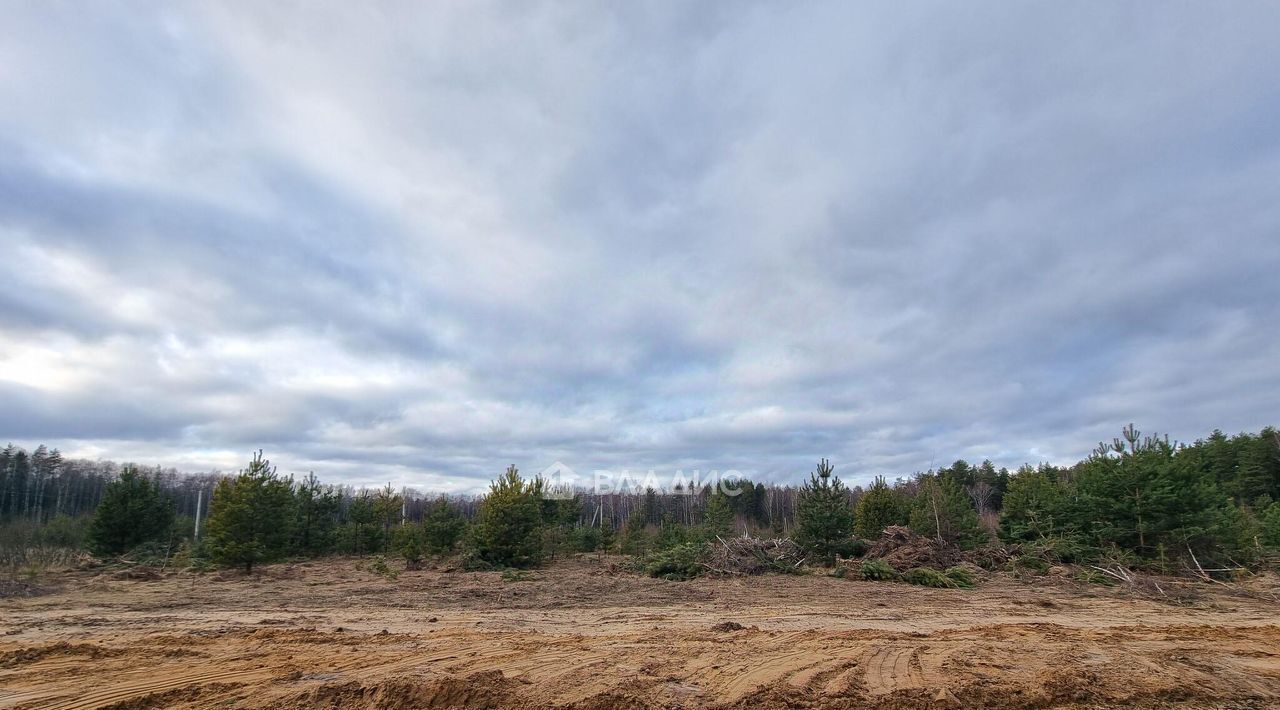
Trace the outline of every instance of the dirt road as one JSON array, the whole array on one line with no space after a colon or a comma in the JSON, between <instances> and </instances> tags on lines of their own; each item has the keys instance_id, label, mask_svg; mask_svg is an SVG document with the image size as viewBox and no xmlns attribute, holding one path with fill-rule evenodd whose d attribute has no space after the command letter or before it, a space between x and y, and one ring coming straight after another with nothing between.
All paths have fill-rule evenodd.
<instances>
[{"instance_id":1,"label":"dirt road","mask_svg":"<svg viewBox=\"0 0 1280 710\"><path fill-rule=\"evenodd\" d=\"M409 572L392 581L371 572L355 559L272 566L251 579L232 574L174 575L154 580L121 580L91 570L65 574L55 595L0 600L0 708L47 708L574 707L1168 707L1280 707L1280 609L1267 601L1202 590L1196 600L1176 604L1073 583L991 579L975 590L939 590L811 576L665 582L609 569L593 559L562 563L516 582L495 573Z\"/></svg>"}]
</instances>

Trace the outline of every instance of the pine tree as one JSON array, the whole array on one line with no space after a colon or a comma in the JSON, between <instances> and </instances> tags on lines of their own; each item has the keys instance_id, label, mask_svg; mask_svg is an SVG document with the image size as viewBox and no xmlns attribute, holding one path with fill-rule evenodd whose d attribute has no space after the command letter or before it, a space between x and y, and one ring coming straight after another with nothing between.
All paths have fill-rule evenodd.
<instances>
[{"instance_id":1,"label":"pine tree","mask_svg":"<svg viewBox=\"0 0 1280 710\"><path fill-rule=\"evenodd\" d=\"M578 522L581 516L582 506L580 495L565 498L554 496L561 491L551 491L542 477L535 478L536 493L542 506L542 545L544 558L554 561L560 553L569 549L574 539L572 529Z\"/></svg>"},{"instance_id":2,"label":"pine tree","mask_svg":"<svg viewBox=\"0 0 1280 710\"><path fill-rule=\"evenodd\" d=\"M380 525L377 502L367 491L361 490L351 501L346 512L346 521L341 530L344 546L352 553L360 556L382 549L382 529Z\"/></svg>"},{"instance_id":3,"label":"pine tree","mask_svg":"<svg viewBox=\"0 0 1280 710\"><path fill-rule=\"evenodd\" d=\"M948 480L956 485L956 487L962 490L975 482L977 474L977 470L966 461L962 459L954 462L951 466L942 468L936 474L939 478Z\"/></svg>"},{"instance_id":4,"label":"pine tree","mask_svg":"<svg viewBox=\"0 0 1280 710\"><path fill-rule=\"evenodd\" d=\"M542 512L536 483L522 480L513 464L503 476L493 482L487 495L481 504L472 531L472 537L478 556L484 561L494 565L516 567L535 566L541 559Z\"/></svg>"},{"instance_id":5,"label":"pine tree","mask_svg":"<svg viewBox=\"0 0 1280 710\"><path fill-rule=\"evenodd\" d=\"M652 543L652 537L649 532L645 514L643 508L638 508L631 513L623 527L619 541L620 553L628 555L642 555L649 551Z\"/></svg>"},{"instance_id":6,"label":"pine tree","mask_svg":"<svg viewBox=\"0 0 1280 710\"><path fill-rule=\"evenodd\" d=\"M594 552L600 549L602 540L601 529L593 526L581 526L573 530L570 536L570 543L575 551L585 553Z\"/></svg>"},{"instance_id":7,"label":"pine tree","mask_svg":"<svg viewBox=\"0 0 1280 710\"><path fill-rule=\"evenodd\" d=\"M1064 506L1065 497L1063 488L1050 476L1047 467L1033 468L1028 465L1021 468L1017 474L1010 479L1004 498L1004 509L1001 521L1001 535L1008 540L1037 540L1055 536L1064 532L1065 516Z\"/></svg>"},{"instance_id":8,"label":"pine tree","mask_svg":"<svg viewBox=\"0 0 1280 710\"><path fill-rule=\"evenodd\" d=\"M466 529L466 521L453 505L443 496L436 500L423 518L423 544L427 554L441 556L451 554L456 548Z\"/></svg>"},{"instance_id":9,"label":"pine tree","mask_svg":"<svg viewBox=\"0 0 1280 710\"><path fill-rule=\"evenodd\" d=\"M986 537L981 528L976 511L972 508L968 497L960 488L954 477L943 477L933 474L920 477L920 490L913 504L909 518L909 526L920 534L943 541L969 547L982 542Z\"/></svg>"},{"instance_id":10,"label":"pine tree","mask_svg":"<svg viewBox=\"0 0 1280 710\"><path fill-rule=\"evenodd\" d=\"M311 473L297 485L294 530L295 539L293 546L300 554L315 556L329 552L333 547L340 499L336 491L330 486L322 486L312 472Z\"/></svg>"},{"instance_id":11,"label":"pine tree","mask_svg":"<svg viewBox=\"0 0 1280 710\"><path fill-rule=\"evenodd\" d=\"M877 540L887 526L904 525L908 522L908 509L900 493L886 483L883 476L877 478L858 500L855 515L855 532L859 538Z\"/></svg>"},{"instance_id":12,"label":"pine tree","mask_svg":"<svg viewBox=\"0 0 1280 710\"><path fill-rule=\"evenodd\" d=\"M407 570L417 570L420 566L424 549L422 525L406 524L396 528L393 533L393 546L395 550L405 561Z\"/></svg>"},{"instance_id":13,"label":"pine tree","mask_svg":"<svg viewBox=\"0 0 1280 710\"><path fill-rule=\"evenodd\" d=\"M1079 467L1069 505L1074 529L1088 536L1099 547L1117 546L1148 558L1157 556L1163 548L1167 554L1178 554L1188 549L1198 553L1210 553L1223 544L1233 545L1241 536L1228 498L1214 481L1192 457L1179 456L1176 449L1166 440L1153 437L1139 438L1140 434L1131 425L1126 428L1124 441L1117 439L1110 448L1100 447L1093 457Z\"/></svg>"},{"instance_id":14,"label":"pine tree","mask_svg":"<svg viewBox=\"0 0 1280 710\"><path fill-rule=\"evenodd\" d=\"M60 450L55 448L50 450L45 461L45 480L56 486L57 495L54 501L54 507L51 512L46 510L46 506L42 503L41 511L43 520L62 513L63 495L63 488L61 480L62 469L64 461Z\"/></svg>"},{"instance_id":15,"label":"pine tree","mask_svg":"<svg viewBox=\"0 0 1280 710\"><path fill-rule=\"evenodd\" d=\"M669 549L678 545L688 542L688 529L677 521L669 513L664 515L654 542L655 549L662 550Z\"/></svg>"},{"instance_id":16,"label":"pine tree","mask_svg":"<svg viewBox=\"0 0 1280 710\"><path fill-rule=\"evenodd\" d=\"M24 513L34 521L38 522L40 517L39 512L44 476L44 463L48 453L47 447L41 443L31 454L29 468L30 478L24 499Z\"/></svg>"},{"instance_id":17,"label":"pine tree","mask_svg":"<svg viewBox=\"0 0 1280 710\"><path fill-rule=\"evenodd\" d=\"M713 540L718 537L723 538L732 536L734 531L734 512L727 495L717 490L707 498L707 502L703 514L702 535L704 539Z\"/></svg>"},{"instance_id":18,"label":"pine tree","mask_svg":"<svg viewBox=\"0 0 1280 710\"><path fill-rule=\"evenodd\" d=\"M103 500L95 513L88 532L88 540L91 551L98 556L120 555L145 542L161 540L169 534L174 518L173 502L133 466L125 466L118 480L108 484Z\"/></svg>"},{"instance_id":19,"label":"pine tree","mask_svg":"<svg viewBox=\"0 0 1280 710\"><path fill-rule=\"evenodd\" d=\"M766 505L767 495L767 490L763 483L756 482L753 487L751 505L748 513L753 522L758 526L765 526L768 522L768 514Z\"/></svg>"},{"instance_id":20,"label":"pine tree","mask_svg":"<svg viewBox=\"0 0 1280 710\"><path fill-rule=\"evenodd\" d=\"M1240 497L1236 488L1237 463L1239 456L1241 437L1229 438L1221 431L1215 429L1207 439L1198 441L1184 454L1194 456L1203 473L1213 479L1223 491L1240 501Z\"/></svg>"},{"instance_id":21,"label":"pine tree","mask_svg":"<svg viewBox=\"0 0 1280 710\"><path fill-rule=\"evenodd\" d=\"M607 518L603 518L598 529L599 533L598 550L601 552L613 551L616 543L616 536L612 520Z\"/></svg>"},{"instance_id":22,"label":"pine tree","mask_svg":"<svg viewBox=\"0 0 1280 710\"><path fill-rule=\"evenodd\" d=\"M1276 487L1280 480L1280 461L1276 454L1277 442L1274 437L1274 430L1264 429L1260 435L1243 434L1231 439L1237 454L1234 476L1224 491L1242 503L1251 503L1262 495L1276 496L1280 494Z\"/></svg>"},{"instance_id":23,"label":"pine tree","mask_svg":"<svg viewBox=\"0 0 1280 710\"><path fill-rule=\"evenodd\" d=\"M1269 503L1266 508L1262 509L1260 518L1261 540L1263 545L1280 550L1280 501Z\"/></svg>"},{"instance_id":24,"label":"pine tree","mask_svg":"<svg viewBox=\"0 0 1280 710\"><path fill-rule=\"evenodd\" d=\"M25 494L29 483L29 458L27 452L19 447L13 451L8 467L9 493L9 517L16 518L25 514L24 502L26 498Z\"/></svg>"},{"instance_id":25,"label":"pine tree","mask_svg":"<svg viewBox=\"0 0 1280 710\"><path fill-rule=\"evenodd\" d=\"M578 525L582 516L583 506L582 496L575 495L570 498L562 498L557 500L556 517L553 523L566 527L573 527Z\"/></svg>"},{"instance_id":26,"label":"pine tree","mask_svg":"<svg viewBox=\"0 0 1280 710\"><path fill-rule=\"evenodd\" d=\"M375 500L375 508L377 521L381 528L382 554L390 554L393 542L393 529L401 522L403 511L403 498L396 493L389 482L384 488L379 491Z\"/></svg>"},{"instance_id":27,"label":"pine tree","mask_svg":"<svg viewBox=\"0 0 1280 710\"><path fill-rule=\"evenodd\" d=\"M13 468L14 463L18 449L10 442L0 453L0 520L7 518L9 511L9 502L13 496L13 490L16 483Z\"/></svg>"},{"instance_id":28,"label":"pine tree","mask_svg":"<svg viewBox=\"0 0 1280 710\"><path fill-rule=\"evenodd\" d=\"M208 549L217 563L232 566L243 565L246 573L251 572L254 565L281 557L288 552L294 513L294 502L291 481L277 477L276 471L259 451L237 477L221 479L215 488L208 523Z\"/></svg>"},{"instance_id":29,"label":"pine tree","mask_svg":"<svg viewBox=\"0 0 1280 710\"><path fill-rule=\"evenodd\" d=\"M644 493L640 509L640 514L646 526L656 524L659 519L659 507L656 489L651 487L647 487Z\"/></svg>"},{"instance_id":30,"label":"pine tree","mask_svg":"<svg viewBox=\"0 0 1280 710\"><path fill-rule=\"evenodd\" d=\"M826 459L822 459L807 483L802 487L796 506L796 522L795 539L798 544L816 554L819 558L830 562L850 546L854 525L854 517L845 486L838 477L833 476L834 469Z\"/></svg>"}]
</instances>

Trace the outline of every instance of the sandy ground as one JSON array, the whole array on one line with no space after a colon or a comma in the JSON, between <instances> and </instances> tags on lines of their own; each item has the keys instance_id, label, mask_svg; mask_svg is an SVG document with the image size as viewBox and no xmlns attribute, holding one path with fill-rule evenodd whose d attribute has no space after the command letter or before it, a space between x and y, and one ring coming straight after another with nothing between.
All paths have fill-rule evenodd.
<instances>
[{"instance_id":1,"label":"sandy ground","mask_svg":"<svg viewBox=\"0 0 1280 710\"><path fill-rule=\"evenodd\" d=\"M940 590L812 576L665 582L623 572L597 560L579 559L534 572L527 581L507 581L496 573L409 571L393 581L368 571L357 559L271 566L251 578L232 574L177 574L153 580L129 580L90 570L62 574L54 595L0 600L0 708L574 707L579 708L650 707L1280 707L1280 609L1271 601L1202 589L1195 600L1175 603L1070 582L993 579L972 590ZM728 621L742 629L716 628Z\"/></svg>"}]
</instances>

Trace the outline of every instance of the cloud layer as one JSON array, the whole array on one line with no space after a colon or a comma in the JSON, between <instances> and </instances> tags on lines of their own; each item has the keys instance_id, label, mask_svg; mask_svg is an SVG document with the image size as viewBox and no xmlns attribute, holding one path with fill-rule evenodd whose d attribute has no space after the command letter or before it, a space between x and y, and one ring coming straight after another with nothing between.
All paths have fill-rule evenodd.
<instances>
[{"instance_id":1,"label":"cloud layer","mask_svg":"<svg viewBox=\"0 0 1280 710\"><path fill-rule=\"evenodd\" d=\"M283 468L335 480L475 491L512 461L531 471L558 459L577 469L737 469L761 478L792 482L823 455L855 482L964 458L1008 463L1074 460L1129 421L1183 438L1275 424L1280 400L1280 46L1273 40L1280 13L1272 3L1194 6L943 3L882 11L835 2L781 5L390 3L149 5L31 3L9 9L0 38L0 437L59 445L68 453L203 469L236 467L260 446Z\"/></svg>"}]
</instances>

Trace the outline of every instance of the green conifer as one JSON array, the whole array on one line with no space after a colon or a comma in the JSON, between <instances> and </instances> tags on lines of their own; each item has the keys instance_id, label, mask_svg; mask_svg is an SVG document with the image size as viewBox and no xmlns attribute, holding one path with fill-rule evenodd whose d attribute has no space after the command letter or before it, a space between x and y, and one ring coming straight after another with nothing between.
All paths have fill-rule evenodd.
<instances>
[{"instance_id":1,"label":"green conifer","mask_svg":"<svg viewBox=\"0 0 1280 710\"><path fill-rule=\"evenodd\" d=\"M481 504L472 532L472 539L478 556L487 563L499 566L526 567L535 565L541 560L543 514L539 489L535 482L522 480L513 464L506 473L492 483L489 492Z\"/></svg>"},{"instance_id":2,"label":"green conifer","mask_svg":"<svg viewBox=\"0 0 1280 710\"><path fill-rule=\"evenodd\" d=\"M235 566L243 565L246 572L251 572L255 564L279 558L288 552L294 513L294 502L291 481L278 477L275 470L259 451L247 467L236 477L221 480L215 488L208 525L208 548L215 561L221 564Z\"/></svg>"},{"instance_id":3,"label":"green conifer","mask_svg":"<svg viewBox=\"0 0 1280 710\"><path fill-rule=\"evenodd\" d=\"M118 480L108 484L103 499L90 523L88 538L90 550L98 556L120 555L143 543L162 539L168 535L173 524L175 511L171 500L133 466L125 466Z\"/></svg>"},{"instance_id":4,"label":"green conifer","mask_svg":"<svg viewBox=\"0 0 1280 710\"><path fill-rule=\"evenodd\" d=\"M878 539L886 527L906 524L908 520L908 509L900 493L888 485L883 477L877 477L870 487L862 494L857 503L855 515L855 531L858 537L873 540Z\"/></svg>"},{"instance_id":5,"label":"green conifer","mask_svg":"<svg viewBox=\"0 0 1280 710\"><path fill-rule=\"evenodd\" d=\"M854 516L844 484L833 473L834 469L827 459L822 459L810 479L801 489L797 503L795 539L798 544L814 553L819 559L832 562L836 555L846 550L851 542L854 526Z\"/></svg>"}]
</instances>

